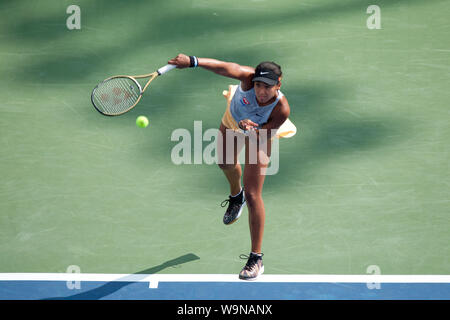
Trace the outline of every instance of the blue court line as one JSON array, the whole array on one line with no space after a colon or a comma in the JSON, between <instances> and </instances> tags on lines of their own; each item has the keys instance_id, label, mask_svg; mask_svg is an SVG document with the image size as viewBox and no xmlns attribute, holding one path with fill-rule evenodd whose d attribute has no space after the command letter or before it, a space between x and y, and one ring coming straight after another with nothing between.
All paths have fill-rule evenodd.
<instances>
[{"instance_id":1,"label":"blue court line","mask_svg":"<svg viewBox=\"0 0 450 320\"><path fill-rule=\"evenodd\" d=\"M149 288L148 283L142 282L114 282L88 281L80 283L80 289L69 289L65 281L0 281L0 300L39 300L44 299L75 300L79 299L86 300L450 300L450 283L381 283L379 289L369 289L366 283L281 283L271 282L267 283L257 282L160 282L158 288Z\"/></svg>"}]
</instances>

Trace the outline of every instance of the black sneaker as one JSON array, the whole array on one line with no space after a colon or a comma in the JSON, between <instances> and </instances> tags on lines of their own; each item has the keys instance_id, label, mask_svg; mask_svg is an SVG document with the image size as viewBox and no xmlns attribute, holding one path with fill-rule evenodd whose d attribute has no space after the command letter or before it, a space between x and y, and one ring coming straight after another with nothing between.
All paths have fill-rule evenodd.
<instances>
[{"instance_id":1,"label":"black sneaker","mask_svg":"<svg viewBox=\"0 0 450 320\"><path fill-rule=\"evenodd\" d=\"M243 255L240 256L241 259L248 259L247 263L246 264L239 274L239 278L243 280L256 280L258 276L264 272L264 268L263 264L262 259L263 254L259 255L251 253L250 254L249 256Z\"/></svg>"},{"instance_id":2,"label":"black sneaker","mask_svg":"<svg viewBox=\"0 0 450 320\"><path fill-rule=\"evenodd\" d=\"M229 199L224 200L221 204L221 207L225 207L228 202L228 207L225 214L224 215L223 219L223 223L227 225L234 223L240 216L242 212L242 210L246 202L244 195L244 189L242 189L240 194L234 197L230 196L229 195Z\"/></svg>"}]
</instances>

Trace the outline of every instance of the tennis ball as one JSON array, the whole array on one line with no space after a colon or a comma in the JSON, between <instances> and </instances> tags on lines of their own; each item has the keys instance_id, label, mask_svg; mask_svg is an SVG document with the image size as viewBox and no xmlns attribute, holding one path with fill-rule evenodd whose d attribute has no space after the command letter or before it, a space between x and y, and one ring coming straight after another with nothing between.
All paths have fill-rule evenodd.
<instances>
[{"instance_id":1,"label":"tennis ball","mask_svg":"<svg viewBox=\"0 0 450 320\"><path fill-rule=\"evenodd\" d=\"M148 126L149 122L148 118L144 116L139 116L136 120L136 125L139 127L144 128Z\"/></svg>"}]
</instances>

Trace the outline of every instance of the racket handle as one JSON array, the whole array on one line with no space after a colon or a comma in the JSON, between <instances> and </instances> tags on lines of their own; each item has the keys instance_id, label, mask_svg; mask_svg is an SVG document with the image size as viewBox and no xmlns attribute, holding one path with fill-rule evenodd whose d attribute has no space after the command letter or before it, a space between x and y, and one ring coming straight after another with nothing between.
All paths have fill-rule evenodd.
<instances>
[{"instance_id":1,"label":"racket handle","mask_svg":"<svg viewBox=\"0 0 450 320\"><path fill-rule=\"evenodd\" d=\"M167 65L157 70L158 74L161 75L177 67L176 66L176 65L167 64Z\"/></svg>"}]
</instances>

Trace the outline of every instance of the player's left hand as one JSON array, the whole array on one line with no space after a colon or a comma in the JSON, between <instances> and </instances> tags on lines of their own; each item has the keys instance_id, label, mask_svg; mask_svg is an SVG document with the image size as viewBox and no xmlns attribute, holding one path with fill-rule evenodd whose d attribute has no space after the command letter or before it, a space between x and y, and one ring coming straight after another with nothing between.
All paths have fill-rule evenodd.
<instances>
[{"instance_id":1,"label":"player's left hand","mask_svg":"<svg viewBox=\"0 0 450 320\"><path fill-rule=\"evenodd\" d=\"M245 131L251 131L257 129L259 125L258 124L254 122L249 119L240 120L238 124L241 129Z\"/></svg>"}]
</instances>

